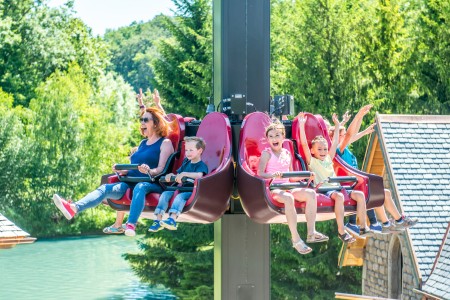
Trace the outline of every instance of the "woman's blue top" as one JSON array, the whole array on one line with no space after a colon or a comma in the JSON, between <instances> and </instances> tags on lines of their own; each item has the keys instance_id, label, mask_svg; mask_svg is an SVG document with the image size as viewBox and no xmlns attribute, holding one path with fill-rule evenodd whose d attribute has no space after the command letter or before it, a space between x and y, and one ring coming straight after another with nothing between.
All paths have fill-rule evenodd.
<instances>
[{"instance_id":1,"label":"woman's blue top","mask_svg":"<svg viewBox=\"0 0 450 300\"><path fill-rule=\"evenodd\" d=\"M131 164L147 164L151 168L155 168L158 166L161 150L160 151L161 145L165 138L162 137L154 143L150 145L146 145L147 139L142 140L136 152L130 156L130 160ZM139 170L130 170L127 175L131 177L146 177L149 175L139 172Z\"/></svg>"}]
</instances>

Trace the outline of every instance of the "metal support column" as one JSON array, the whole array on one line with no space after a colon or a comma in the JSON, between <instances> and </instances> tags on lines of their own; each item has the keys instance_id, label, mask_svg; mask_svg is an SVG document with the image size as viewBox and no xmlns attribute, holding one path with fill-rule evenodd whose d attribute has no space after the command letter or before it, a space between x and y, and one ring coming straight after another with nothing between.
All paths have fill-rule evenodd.
<instances>
[{"instance_id":1,"label":"metal support column","mask_svg":"<svg viewBox=\"0 0 450 300\"><path fill-rule=\"evenodd\" d=\"M258 224L252 221L244 214L223 215L223 217L215 223L214 232L214 300L266 300L270 299L270 236L269 225Z\"/></svg>"},{"instance_id":2,"label":"metal support column","mask_svg":"<svg viewBox=\"0 0 450 300\"><path fill-rule=\"evenodd\" d=\"M223 99L234 97L243 103L247 114L256 111L270 111L270 0L213 0L214 76L214 106L219 108ZM255 223L248 218L240 209L238 203L232 202L230 206L230 214L225 215L215 223L214 242L214 296L215 300L251 299L260 300L270 299L270 259L269 226ZM236 161L237 155L237 142L239 138L240 121L245 113L240 116L233 116L233 150Z\"/></svg>"}]
</instances>

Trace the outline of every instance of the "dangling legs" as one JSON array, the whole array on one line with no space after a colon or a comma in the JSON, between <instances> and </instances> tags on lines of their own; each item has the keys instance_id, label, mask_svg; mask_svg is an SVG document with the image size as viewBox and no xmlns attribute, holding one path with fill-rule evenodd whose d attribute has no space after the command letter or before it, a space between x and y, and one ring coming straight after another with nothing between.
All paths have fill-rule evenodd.
<instances>
[{"instance_id":1,"label":"dangling legs","mask_svg":"<svg viewBox=\"0 0 450 300\"><path fill-rule=\"evenodd\" d=\"M285 205L285 213L293 244L293 246L298 252L302 254L306 254L312 251L311 247L306 246L300 236L297 230L297 217L294 205L294 198L292 194L288 192L280 190L273 190L272 195L275 200Z\"/></svg>"}]
</instances>

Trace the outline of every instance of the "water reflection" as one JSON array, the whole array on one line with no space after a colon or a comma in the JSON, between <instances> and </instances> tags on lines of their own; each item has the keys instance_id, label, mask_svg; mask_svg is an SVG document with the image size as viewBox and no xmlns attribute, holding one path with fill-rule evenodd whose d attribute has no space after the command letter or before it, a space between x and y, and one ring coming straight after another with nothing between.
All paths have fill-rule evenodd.
<instances>
[{"instance_id":1,"label":"water reflection","mask_svg":"<svg viewBox=\"0 0 450 300\"><path fill-rule=\"evenodd\" d=\"M0 250L0 299L171 299L177 299L167 291L159 288L149 288L146 284L141 284L136 276L132 272L127 262L120 256L124 253L132 253L138 251L135 239L119 236L97 236L93 237L68 238L49 240L39 240L29 245L20 245L12 249Z\"/></svg>"}]
</instances>

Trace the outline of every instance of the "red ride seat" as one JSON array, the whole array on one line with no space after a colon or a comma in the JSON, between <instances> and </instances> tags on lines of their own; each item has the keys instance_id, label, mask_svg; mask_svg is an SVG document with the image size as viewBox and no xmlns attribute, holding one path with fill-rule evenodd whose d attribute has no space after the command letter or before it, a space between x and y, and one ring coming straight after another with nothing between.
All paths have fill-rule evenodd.
<instances>
[{"instance_id":1,"label":"red ride seat","mask_svg":"<svg viewBox=\"0 0 450 300\"><path fill-rule=\"evenodd\" d=\"M384 201L384 190L382 177L373 174L369 174L353 168L346 164L337 154L333 161L335 172L338 177L347 176L355 176L358 180L356 184L352 189L362 191L365 195L367 209L383 205ZM316 136L321 135L327 140L329 148L331 146L331 142L324 119L319 115L314 115L310 113L305 113L306 118L305 129L308 147L311 147L311 142ZM300 139L298 119L296 117L292 123L292 139L296 142L302 159L305 159ZM356 201L347 198L344 204L346 212L356 212ZM325 205L321 205L322 200L318 199L318 212L324 210ZM341 183L341 185L348 188L353 183ZM324 195L320 194L319 198L323 198Z\"/></svg>"},{"instance_id":2,"label":"red ride seat","mask_svg":"<svg viewBox=\"0 0 450 300\"><path fill-rule=\"evenodd\" d=\"M183 117L175 114L168 114L167 118L170 122L171 131L168 137L171 141L175 151L173 155L169 159L166 165L167 171L166 173L172 172L174 167L179 159L179 150L182 139L183 140L185 133L185 123ZM120 199L116 200L111 199L107 199L108 204L115 210L124 211L129 211L131 203L132 195L133 191L130 189L128 189L124 196ZM146 195L144 210L141 216L150 218L154 216L151 215L159 201L160 194L156 193L150 193ZM120 181L117 175L107 176L106 182L101 183L114 183Z\"/></svg>"},{"instance_id":3,"label":"red ride seat","mask_svg":"<svg viewBox=\"0 0 450 300\"><path fill-rule=\"evenodd\" d=\"M253 220L260 223L285 223L286 219L284 213L284 205L274 200L271 195L270 190L269 181L256 175L257 165L262 150L268 147L265 138L265 128L269 125L271 121L268 115L260 112L255 112L246 116L242 124L239 143L239 151L237 177L238 190L244 210L249 217ZM335 219L334 210L334 201L324 194L318 192L317 196L318 208L317 221ZM338 176L357 176L358 182L354 188L361 190L367 195L369 190L366 187L367 177L355 172L347 172L349 171L337 161L336 166L336 171ZM305 171L297 155L304 161L304 155L296 153L296 148L301 150L300 143L294 147L295 140L285 140L282 146L291 152L293 165L293 171ZM324 123L319 126L318 118L308 118L306 130L309 141L317 135L326 133L326 128ZM305 203L296 201L295 205L298 217L298 221L305 222L304 211ZM356 202L350 199L345 202L347 212L354 212L356 209ZM292 134L294 138L298 137L298 124L295 120L292 125Z\"/></svg>"},{"instance_id":4,"label":"red ride seat","mask_svg":"<svg viewBox=\"0 0 450 300\"><path fill-rule=\"evenodd\" d=\"M199 127L196 136L201 137L205 140L206 147L202 155L202 159L208 167L209 173L201 178L195 180L191 196L187 201L184 208L177 221L183 222L206 223L210 223L215 221L221 217L227 209L233 186L233 172L231 138L231 128L229 120L225 114L214 112L206 115ZM170 204L171 205L178 192L177 190L172 198ZM182 150L180 160L184 159L184 152Z\"/></svg>"},{"instance_id":5,"label":"red ride seat","mask_svg":"<svg viewBox=\"0 0 450 300\"><path fill-rule=\"evenodd\" d=\"M270 181L258 176L257 175L257 169L262 151L269 147L265 137L265 128L271 123L271 119L267 114L260 112L256 112L247 115L242 123L239 142L237 180L238 190L244 210L251 219L259 223L286 223L286 218L284 214L284 204L277 202L272 198L270 190ZM292 141L287 139L283 143L283 147L290 151L292 157L293 171L307 171L302 169L300 161L295 157L295 153ZM298 216L298 221L305 221L304 214L304 203L297 202L295 203ZM299 188L303 185L297 184Z\"/></svg>"}]
</instances>

